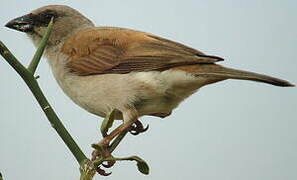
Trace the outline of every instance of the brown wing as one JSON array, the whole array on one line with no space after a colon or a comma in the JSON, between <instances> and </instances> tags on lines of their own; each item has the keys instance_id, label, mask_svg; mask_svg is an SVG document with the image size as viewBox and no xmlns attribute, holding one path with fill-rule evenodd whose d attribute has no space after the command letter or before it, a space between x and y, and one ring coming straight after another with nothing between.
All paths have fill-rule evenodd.
<instances>
[{"instance_id":1,"label":"brown wing","mask_svg":"<svg viewBox=\"0 0 297 180\"><path fill-rule=\"evenodd\" d=\"M63 46L63 52L69 57L67 65L71 72L81 75L101 74L110 73L128 73L134 71L138 71L165 70L173 67L185 65L212 63L223 60L224 59L214 56L208 56L197 50L190 48L179 43L175 42L147 33L121 28L102 27L86 30L79 33L66 40Z\"/></svg>"}]
</instances>

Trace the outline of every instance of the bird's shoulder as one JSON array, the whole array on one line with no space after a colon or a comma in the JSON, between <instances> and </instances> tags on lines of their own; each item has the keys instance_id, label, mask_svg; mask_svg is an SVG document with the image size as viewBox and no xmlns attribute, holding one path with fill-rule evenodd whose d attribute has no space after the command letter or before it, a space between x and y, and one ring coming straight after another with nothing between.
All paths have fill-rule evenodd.
<instances>
[{"instance_id":1,"label":"bird's shoulder","mask_svg":"<svg viewBox=\"0 0 297 180\"><path fill-rule=\"evenodd\" d=\"M73 54L72 50L78 50L78 51L84 49L88 48L91 51L101 46L112 46L117 48L124 49L128 48L132 46L136 43L143 43L152 40L147 37L148 33L122 28L110 27L95 27L97 28L92 28L81 31L67 39L63 46L63 52L69 55Z\"/></svg>"}]
</instances>

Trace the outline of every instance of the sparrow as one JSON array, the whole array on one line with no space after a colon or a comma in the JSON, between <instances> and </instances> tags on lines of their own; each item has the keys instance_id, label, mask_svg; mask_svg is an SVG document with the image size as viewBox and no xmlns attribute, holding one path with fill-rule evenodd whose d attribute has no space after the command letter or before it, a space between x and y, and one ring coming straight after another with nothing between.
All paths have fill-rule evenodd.
<instances>
[{"instance_id":1,"label":"sparrow","mask_svg":"<svg viewBox=\"0 0 297 180\"><path fill-rule=\"evenodd\" d=\"M12 20L6 24L6 27L26 33L36 46L38 46L51 19L54 20L53 30L45 50L45 55L57 82L64 92L78 105L87 111L103 118L115 109L115 119L123 120L123 123L102 140L100 144L108 146L110 142L122 133L127 132L140 116L149 115L163 118L169 116L173 110L183 101L202 87L210 84L229 79L251 80L284 87L295 86L287 81L261 74L229 68L216 64L224 59L220 57L209 55L180 43L166 39L156 35L135 30L115 27L96 27L92 21L73 8L63 5L49 5L37 9L28 14Z\"/></svg>"}]
</instances>

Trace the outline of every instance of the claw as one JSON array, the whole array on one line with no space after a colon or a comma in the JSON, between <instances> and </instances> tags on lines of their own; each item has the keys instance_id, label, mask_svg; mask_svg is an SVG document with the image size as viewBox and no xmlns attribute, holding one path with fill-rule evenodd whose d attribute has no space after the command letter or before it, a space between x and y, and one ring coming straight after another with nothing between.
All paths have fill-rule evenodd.
<instances>
[{"instance_id":1,"label":"claw","mask_svg":"<svg viewBox=\"0 0 297 180\"><path fill-rule=\"evenodd\" d=\"M137 135L139 134L147 131L149 127L149 125L148 125L144 128L142 123L138 120L130 127L132 128L128 131L133 135Z\"/></svg>"},{"instance_id":2,"label":"claw","mask_svg":"<svg viewBox=\"0 0 297 180\"><path fill-rule=\"evenodd\" d=\"M108 176L112 174L112 172L109 173L105 173L107 172L99 167L101 166L98 166L96 170L98 174L99 174L103 176Z\"/></svg>"},{"instance_id":3,"label":"claw","mask_svg":"<svg viewBox=\"0 0 297 180\"><path fill-rule=\"evenodd\" d=\"M107 164L102 163L102 166L106 168L109 168L113 167L116 162L117 161L107 161Z\"/></svg>"}]
</instances>

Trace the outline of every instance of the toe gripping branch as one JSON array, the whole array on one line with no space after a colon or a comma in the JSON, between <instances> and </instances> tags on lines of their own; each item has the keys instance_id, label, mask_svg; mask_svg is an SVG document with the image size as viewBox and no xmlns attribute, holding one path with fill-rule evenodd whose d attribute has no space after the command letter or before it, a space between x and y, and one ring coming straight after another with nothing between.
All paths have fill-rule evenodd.
<instances>
[{"instance_id":1,"label":"toe gripping branch","mask_svg":"<svg viewBox=\"0 0 297 180\"><path fill-rule=\"evenodd\" d=\"M114 114L114 110L108 114L104 120L101 126L101 133L104 138L100 143L96 144L92 144L92 146L95 150L93 151L91 160L96 168L97 173L103 176L109 176L112 172L108 173L102 168L110 168L114 166L117 160L118 161L135 161L137 162L137 166L139 171L144 174L149 174L149 167L147 163L142 159L136 156L132 156L124 158L117 158L112 156L111 154L121 141L127 133L128 131L124 132L120 134L116 137L115 138L110 145L108 144L103 144L105 138L108 138L108 130L112 127L114 120ZM137 135L144 132L148 130L149 126L148 126L144 128L143 124L138 120L134 123L133 123L129 131L132 135Z\"/></svg>"},{"instance_id":2,"label":"toe gripping branch","mask_svg":"<svg viewBox=\"0 0 297 180\"><path fill-rule=\"evenodd\" d=\"M112 159L114 158L109 151L109 148L103 147L98 144L94 144L91 146L95 149L92 153L92 157L91 160L93 161L96 168L97 173L103 176L109 176L111 173L112 172L108 173L100 166L102 166L105 168L109 168L113 167L116 162L116 161Z\"/></svg>"},{"instance_id":3,"label":"toe gripping branch","mask_svg":"<svg viewBox=\"0 0 297 180\"><path fill-rule=\"evenodd\" d=\"M149 128L149 125L147 125L144 129L143 123L142 125L141 121L137 120L136 122L132 124L131 129L129 131L131 134L135 136L141 133L142 133L146 132Z\"/></svg>"}]
</instances>

